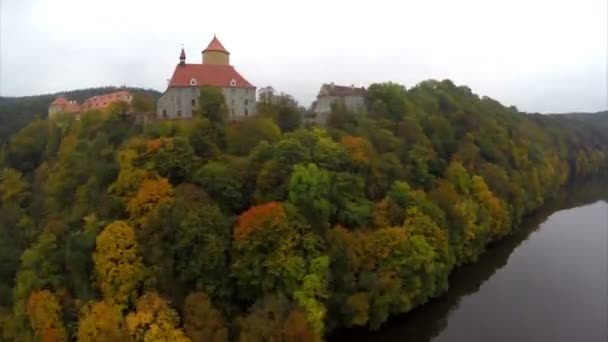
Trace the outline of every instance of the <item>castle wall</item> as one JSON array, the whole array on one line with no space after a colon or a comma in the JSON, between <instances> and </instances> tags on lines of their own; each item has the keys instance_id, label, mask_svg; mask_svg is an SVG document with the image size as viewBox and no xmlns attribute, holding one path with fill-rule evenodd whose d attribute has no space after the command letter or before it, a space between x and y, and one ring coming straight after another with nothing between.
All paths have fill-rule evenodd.
<instances>
[{"instance_id":1,"label":"castle wall","mask_svg":"<svg viewBox=\"0 0 608 342\"><path fill-rule=\"evenodd\" d=\"M340 100L344 102L346 108L350 111L354 112L358 112L362 111L365 107L365 100L363 96L356 95L338 96L334 96L326 95L324 96L319 96L317 99L314 110L317 115L313 122L320 124L325 124L329 115L331 112L331 105L335 102Z\"/></svg>"},{"instance_id":2,"label":"castle wall","mask_svg":"<svg viewBox=\"0 0 608 342\"><path fill-rule=\"evenodd\" d=\"M331 105L337 101L342 100L348 110L356 112L363 110L365 107L365 102L363 96L351 95L346 96L326 96L318 97L316 103L315 112L320 113L324 113L331 112Z\"/></svg>"},{"instance_id":3,"label":"castle wall","mask_svg":"<svg viewBox=\"0 0 608 342\"><path fill-rule=\"evenodd\" d=\"M255 88L226 87L222 89L229 111L229 118L234 119L250 116L256 114L256 105Z\"/></svg>"},{"instance_id":4,"label":"castle wall","mask_svg":"<svg viewBox=\"0 0 608 342\"><path fill-rule=\"evenodd\" d=\"M174 88L169 88L159 99L157 103L157 117L161 119L174 119L191 118L194 111L199 107L199 98L200 92L199 87L176 87ZM230 119L237 119L256 114L255 88L225 87L222 89L228 109Z\"/></svg>"},{"instance_id":5,"label":"castle wall","mask_svg":"<svg viewBox=\"0 0 608 342\"><path fill-rule=\"evenodd\" d=\"M157 103L157 116L161 119L172 119L191 118L193 115L193 110L197 108L198 105L199 87L181 87L179 88L168 88L159 99Z\"/></svg>"}]
</instances>

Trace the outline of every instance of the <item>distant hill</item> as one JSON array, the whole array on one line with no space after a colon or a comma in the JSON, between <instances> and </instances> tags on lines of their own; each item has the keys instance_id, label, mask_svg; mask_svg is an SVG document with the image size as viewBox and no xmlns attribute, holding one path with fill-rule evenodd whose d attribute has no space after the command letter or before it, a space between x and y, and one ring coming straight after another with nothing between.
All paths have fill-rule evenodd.
<instances>
[{"instance_id":1,"label":"distant hill","mask_svg":"<svg viewBox=\"0 0 608 342\"><path fill-rule=\"evenodd\" d=\"M608 136L608 110L591 113L587 113L581 112L573 113L551 114L549 115L563 118L566 117L571 120L578 121L582 123L591 131L599 133L603 135Z\"/></svg>"},{"instance_id":2,"label":"distant hill","mask_svg":"<svg viewBox=\"0 0 608 342\"><path fill-rule=\"evenodd\" d=\"M59 95L65 95L68 99L77 101L81 103L87 98L120 90L126 90L130 91L134 94L144 94L152 96L155 101L160 97L161 93L155 90L130 87L119 88L121 87L105 86L107 87L101 87L81 89L41 95L20 97L0 97L0 146L5 141L7 137L14 133L23 127L36 116L45 117L47 114L49 104Z\"/></svg>"}]
</instances>

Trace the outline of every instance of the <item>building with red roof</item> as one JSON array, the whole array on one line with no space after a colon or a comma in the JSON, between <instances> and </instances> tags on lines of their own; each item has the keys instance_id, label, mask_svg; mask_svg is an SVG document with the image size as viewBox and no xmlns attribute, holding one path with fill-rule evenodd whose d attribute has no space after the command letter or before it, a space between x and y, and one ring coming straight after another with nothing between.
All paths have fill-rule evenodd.
<instances>
[{"instance_id":1,"label":"building with red roof","mask_svg":"<svg viewBox=\"0 0 608 342\"><path fill-rule=\"evenodd\" d=\"M132 102L132 94L128 91L118 91L112 93L104 94L91 97L85 100L83 104L81 105L77 102L73 100L69 100L64 96L62 95L56 98L49 106L49 118L61 112L75 114L78 119L81 113L91 110L102 110L108 107L112 102L123 101L129 104Z\"/></svg>"},{"instance_id":2,"label":"building with red roof","mask_svg":"<svg viewBox=\"0 0 608 342\"><path fill-rule=\"evenodd\" d=\"M179 61L169 82L168 87L157 102L157 114L159 118L170 119L191 118L196 110L198 105L200 90L200 86L216 86L222 89L231 119L237 119L255 114L256 106L256 88L240 74L236 70L230 63L230 54L218 39L214 36L210 43L202 52L202 63L186 63L186 55L184 49L181 50Z\"/></svg>"},{"instance_id":3,"label":"building with red roof","mask_svg":"<svg viewBox=\"0 0 608 342\"><path fill-rule=\"evenodd\" d=\"M49 117L52 117L58 113L62 112L65 113L77 114L81 112L81 107L76 101L72 101L68 100L65 96L61 95L54 100L49 106L49 110L48 111Z\"/></svg>"},{"instance_id":4,"label":"building with red roof","mask_svg":"<svg viewBox=\"0 0 608 342\"><path fill-rule=\"evenodd\" d=\"M94 96L89 98L85 100L82 106L83 111L94 110L101 110L109 106L112 102L122 101L130 104L132 100L132 94L128 91L119 91L112 93Z\"/></svg>"}]
</instances>

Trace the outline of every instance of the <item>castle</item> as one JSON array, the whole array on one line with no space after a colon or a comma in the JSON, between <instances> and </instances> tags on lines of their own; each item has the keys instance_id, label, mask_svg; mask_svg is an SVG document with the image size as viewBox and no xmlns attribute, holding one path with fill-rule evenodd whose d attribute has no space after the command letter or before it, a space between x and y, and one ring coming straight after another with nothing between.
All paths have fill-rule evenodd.
<instances>
[{"instance_id":1,"label":"castle","mask_svg":"<svg viewBox=\"0 0 608 342\"><path fill-rule=\"evenodd\" d=\"M78 117L83 112L91 110L102 110L108 107L112 103L118 101L123 101L130 104L132 101L132 94L128 91L119 91L115 92L91 97L85 100L82 105L73 100L69 100L64 96L62 95L58 97L50 104L48 112L49 118L53 117L58 113L67 113L74 114Z\"/></svg>"},{"instance_id":2,"label":"castle","mask_svg":"<svg viewBox=\"0 0 608 342\"><path fill-rule=\"evenodd\" d=\"M230 62L230 54L215 36L202 52L202 63L186 63L186 55L183 47L179 57L179 61L169 82L167 90L163 93L157 103L157 118L162 119L178 119L191 118L198 107L201 86L215 86L221 88L227 105L230 119L234 120L256 114L256 88L237 72Z\"/></svg>"},{"instance_id":3,"label":"castle","mask_svg":"<svg viewBox=\"0 0 608 342\"><path fill-rule=\"evenodd\" d=\"M312 121L319 124L326 124L328 117L332 110L332 104L341 100L347 110L354 112L359 112L365 109L365 99L367 95L365 87L345 86L336 85L333 83L322 85L316 100L312 105L312 109L316 114L316 118Z\"/></svg>"},{"instance_id":4,"label":"castle","mask_svg":"<svg viewBox=\"0 0 608 342\"><path fill-rule=\"evenodd\" d=\"M176 66L167 88L158 100L156 107L156 119L188 119L194 116L199 106L200 86L215 86L220 88L224 96L230 119L235 120L256 114L256 87L246 80L230 63L230 54L215 35L208 45L203 51L201 63L186 63L186 54L183 47L179 56L179 62ZM338 101L342 102L347 110L358 113L364 109L367 92L364 87L346 86L332 84L323 84L312 107L315 117L307 121L312 123L325 124L331 112L332 104ZM60 112L74 113L78 119L80 114L89 110L105 108L115 101L132 102L132 95L127 91L119 91L113 93L90 97L81 105L62 96L54 100L49 107L49 118Z\"/></svg>"}]
</instances>

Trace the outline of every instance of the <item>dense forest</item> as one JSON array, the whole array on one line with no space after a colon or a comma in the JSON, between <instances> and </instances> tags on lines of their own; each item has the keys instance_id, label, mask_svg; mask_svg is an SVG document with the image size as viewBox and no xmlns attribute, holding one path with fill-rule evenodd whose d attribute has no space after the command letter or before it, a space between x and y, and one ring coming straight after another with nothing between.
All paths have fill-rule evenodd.
<instances>
[{"instance_id":1,"label":"dense forest","mask_svg":"<svg viewBox=\"0 0 608 342\"><path fill-rule=\"evenodd\" d=\"M301 108L291 96L266 89L259 95L258 116L230 123L221 90L201 87L200 107L195 119L134 124L121 104L102 112L88 112L78 122L67 115L50 121L36 118L7 140L0 153L0 333L8 341L316 341L335 328L361 326L377 330L391 315L406 312L447 291L450 271L463 263L475 261L489 244L517 230L525 216L537 210L566 183L608 174L608 131L595 124L595 117L576 118L524 113L448 81L427 80L409 89L394 83L370 85L365 113L351 113L339 102L333 107L327 126L303 125Z\"/></svg>"},{"instance_id":2,"label":"dense forest","mask_svg":"<svg viewBox=\"0 0 608 342\"><path fill-rule=\"evenodd\" d=\"M160 96L159 92L150 89L146 89L129 87L121 88L110 86L102 87L90 88L68 91L60 93L21 97L0 97L0 146L4 143L9 136L25 126L37 116L42 117L46 117L50 103L60 95L65 95L68 99L83 103L87 98L124 89L129 91L134 94L140 94L148 96L155 100Z\"/></svg>"}]
</instances>

